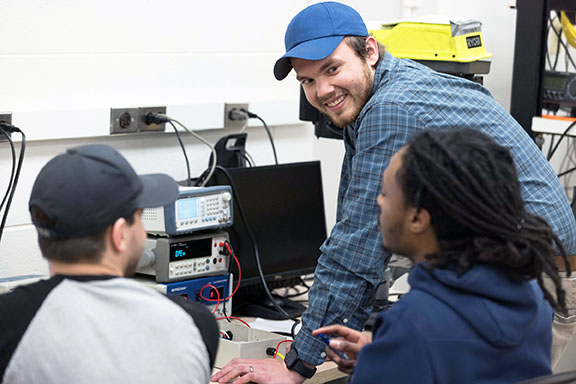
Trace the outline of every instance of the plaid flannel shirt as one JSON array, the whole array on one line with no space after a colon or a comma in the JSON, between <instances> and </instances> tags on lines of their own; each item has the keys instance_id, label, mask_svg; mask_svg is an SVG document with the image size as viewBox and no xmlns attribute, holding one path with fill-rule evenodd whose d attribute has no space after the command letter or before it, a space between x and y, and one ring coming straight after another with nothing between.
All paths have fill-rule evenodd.
<instances>
[{"instance_id":1,"label":"plaid flannel shirt","mask_svg":"<svg viewBox=\"0 0 576 384\"><path fill-rule=\"evenodd\" d=\"M373 95L364 107L354 123L344 129L345 157L343 161L338 198L337 221L329 237L322 246L313 286L309 293L309 306L303 316L303 325L294 342L301 359L317 365L323 362L325 345L310 334L312 330L327 324L341 324L361 330L370 313L376 290L390 257L382 248L378 225L379 209L376 202L381 186L381 176L392 155L404 145L412 135L426 129L466 127L482 131L510 150L516 163L523 196L528 210L545 218L560 238L569 253L576 251L576 223L563 189L555 173L536 145L519 124L496 102L485 88L474 82L433 71L411 60L397 59L387 52L376 68Z\"/></svg>"}]
</instances>

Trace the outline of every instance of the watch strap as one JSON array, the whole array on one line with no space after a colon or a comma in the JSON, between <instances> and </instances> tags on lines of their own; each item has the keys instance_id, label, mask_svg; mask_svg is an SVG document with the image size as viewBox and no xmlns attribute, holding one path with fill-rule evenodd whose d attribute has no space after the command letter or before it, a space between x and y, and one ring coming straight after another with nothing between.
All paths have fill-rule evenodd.
<instances>
[{"instance_id":1,"label":"watch strap","mask_svg":"<svg viewBox=\"0 0 576 384\"><path fill-rule=\"evenodd\" d=\"M306 366L303 362L299 357L296 349L292 346L289 351L286 355L284 360L286 364L288 369L292 370L298 373L302 376L308 379L312 377L315 373L317 369Z\"/></svg>"}]
</instances>

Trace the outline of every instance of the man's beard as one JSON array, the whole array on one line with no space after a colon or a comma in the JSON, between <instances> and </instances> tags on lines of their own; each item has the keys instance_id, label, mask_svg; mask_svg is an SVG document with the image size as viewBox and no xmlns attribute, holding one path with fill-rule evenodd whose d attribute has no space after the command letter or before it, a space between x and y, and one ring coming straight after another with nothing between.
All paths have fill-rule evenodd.
<instances>
[{"instance_id":1,"label":"man's beard","mask_svg":"<svg viewBox=\"0 0 576 384\"><path fill-rule=\"evenodd\" d=\"M129 277L134 275L141 257L142 257L142 253L137 257L132 257L129 261L125 267L123 272L125 277Z\"/></svg>"},{"instance_id":2,"label":"man's beard","mask_svg":"<svg viewBox=\"0 0 576 384\"><path fill-rule=\"evenodd\" d=\"M370 70L366 69L364 72L364 80L363 82L366 86L362 93L361 93L351 102L355 103L351 106L351 114L348 116L344 115L334 114L328 111L326 113L336 127L343 128L354 123L359 115L363 108L371 97L373 93L373 81L370 75ZM347 95L350 97L350 94Z\"/></svg>"}]
</instances>

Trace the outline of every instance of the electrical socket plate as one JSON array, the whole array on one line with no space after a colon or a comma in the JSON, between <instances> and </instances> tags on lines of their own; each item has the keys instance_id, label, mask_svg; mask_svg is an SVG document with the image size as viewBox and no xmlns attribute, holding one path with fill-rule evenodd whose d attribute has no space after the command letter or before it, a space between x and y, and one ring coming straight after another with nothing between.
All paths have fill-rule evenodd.
<instances>
[{"instance_id":1,"label":"electrical socket plate","mask_svg":"<svg viewBox=\"0 0 576 384\"><path fill-rule=\"evenodd\" d=\"M137 133L139 129L139 108L111 108L110 113L110 134Z\"/></svg>"},{"instance_id":2,"label":"electrical socket plate","mask_svg":"<svg viewBox=\"0 0 576 384\"><path fill-rule=\"evenodd\" d=\"M0 113L0 122L2 122L8 124L12 124L12 115L10 112L6 112L4 113ZM4 134L1 134L0 137L0 142L7 142L8 140ZM11 133L9 132L7 132L5 133L11 137Z\"/></svg>"},{"instance_id":3,"label":"electrical socket plate","mask_svg":"<svg viewBox=\"0 0 576 384\"><path fill-rule=\"evenodd\" d=\"M242 108L248 110L248 103L225 103L224 116L224 129L233 128L242 128L246 122L245 120L231 120L229 116L230 111L234 109L240 109Z\"/></svg>"},{"instance_id":4,"label":"electrical socket plate","mask_svg":"<svg viewBox=\"0 0 576 384\"><path fill-rule=\"evenodd\" d=\"M158 107L139 107L139 132L161 132L165 131L165 123L159 124L145 124L144 120L146 115L149 113L159 113L166 114L166 106L162 106Z\"/></svg>"}]
</instances>

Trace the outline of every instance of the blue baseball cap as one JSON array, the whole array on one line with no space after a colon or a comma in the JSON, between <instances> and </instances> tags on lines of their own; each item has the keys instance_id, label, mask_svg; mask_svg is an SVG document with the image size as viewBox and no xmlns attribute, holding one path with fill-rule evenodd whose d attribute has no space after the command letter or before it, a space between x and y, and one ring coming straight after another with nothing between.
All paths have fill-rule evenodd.
<instances>
[{"instance_id":1,"label":"blue baseball cap","mask_svg":"<svg viewBox=\"0 0 576 384\"><path fill-rule=\"evenodd\" d=\"M311 5L303 10L294 17L286 29L285 40L286 53L277 61L274 67L274 74L277 80L283 80L293 68L290 62L291 57L309 60L321 60L329 56L338 46L345 36L369 36L368 31L359 13L349 6L336 2L324 2Z\"/></svg>"}]
</instances>

